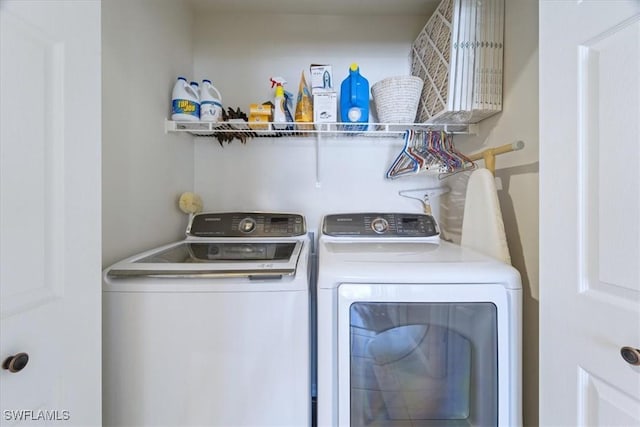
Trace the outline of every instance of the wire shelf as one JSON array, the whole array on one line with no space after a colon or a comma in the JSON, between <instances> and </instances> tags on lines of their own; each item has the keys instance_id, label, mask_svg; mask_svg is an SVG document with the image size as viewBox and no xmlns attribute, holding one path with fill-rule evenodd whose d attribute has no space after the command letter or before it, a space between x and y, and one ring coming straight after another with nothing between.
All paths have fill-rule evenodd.
<instances>
[{"instance_id":1,"label":"wire shelf","mask_svg":"<svg viewBox=\"0 0 640 427\"><path fill-rule=\"evenodd\" d=\"M406 130L431 130L457 134L477 134L477 124L434 124L422 123L418 124L384 123L370 123L359 125L348 123L280 123L266 122L254 123L242 121L216 122L188 121L177 121L165 120L165 132L182 132L203 137L213 137L221 135L233 136L245 138L268 137L302 137L315 135L342 136L382 137L397 136L403 136Z\"/></svg>"}]
</instances>

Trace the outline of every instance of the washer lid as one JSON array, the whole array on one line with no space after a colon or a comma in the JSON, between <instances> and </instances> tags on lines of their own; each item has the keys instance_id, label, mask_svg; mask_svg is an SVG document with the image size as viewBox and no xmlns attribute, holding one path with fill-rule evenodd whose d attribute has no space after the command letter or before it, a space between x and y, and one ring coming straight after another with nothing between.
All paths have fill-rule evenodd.
<instances>
[{"instance_id":1,"label":"washer lid","mask_svg":"<svg viewBox=\"0 0 640 427\"><path fill-rule=\"evenodd\" d=\"M180 241L130 258L114 265L108 272L109 276L138 276L191 277L195 276L220 277L278 278L295 274L299 257L304 242L299 240L280 241L256 240L220 241L204 240L198 241Z\"/></svg>"}]
</instances>

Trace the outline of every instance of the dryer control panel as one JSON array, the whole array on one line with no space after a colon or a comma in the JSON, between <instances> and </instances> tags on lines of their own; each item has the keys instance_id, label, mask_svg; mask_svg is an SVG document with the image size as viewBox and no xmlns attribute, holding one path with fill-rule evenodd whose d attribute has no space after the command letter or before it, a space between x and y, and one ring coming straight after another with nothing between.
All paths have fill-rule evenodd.
<instances>
[{"instance_id":1,"label":"dryer control panel","mask_svg":"<svg viewBox=\"0 0 640 427\"><path fill-rule=\"evenodd\" d=\"M428 237L437 236L439 232L435 219L431 215L421 214L393 213L349 213L347 214L338 214L328 215L324 218L323 227L323 234L331 236L370 237Z\"/></svg>"},{"instance_id":2,"label":"dryer control panel","mask_svg":"<svg viewBox=\"0 0 640 427\"><path fill-rule=\"evenodd\" d=\"M304 217L298 214L278 213L234 212L228 213L203 213L193 216L187 228L186 234L189 236L200 237L291 237L303 235L307 232Z\"/></svg>"}]
</instances>

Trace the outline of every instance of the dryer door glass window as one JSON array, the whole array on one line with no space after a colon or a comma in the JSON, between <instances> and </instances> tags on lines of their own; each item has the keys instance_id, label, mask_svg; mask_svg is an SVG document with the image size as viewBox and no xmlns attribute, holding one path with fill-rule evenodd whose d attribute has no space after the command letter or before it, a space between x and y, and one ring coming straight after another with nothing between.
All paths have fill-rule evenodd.
<instances>
[{"instance_id":1,"label":"dryer door glass window","mask_svg":"<svg viewBox=\"0 0 640 427\"><path fill-rule=\"evenodd\" d=\"M350 386L351 426L399 426L418 425L422 426L497 425L498 410L497 405L498 397L497 310L493 303L409 303L356 302L350 306Z\"/></svg>"}]
</instances>

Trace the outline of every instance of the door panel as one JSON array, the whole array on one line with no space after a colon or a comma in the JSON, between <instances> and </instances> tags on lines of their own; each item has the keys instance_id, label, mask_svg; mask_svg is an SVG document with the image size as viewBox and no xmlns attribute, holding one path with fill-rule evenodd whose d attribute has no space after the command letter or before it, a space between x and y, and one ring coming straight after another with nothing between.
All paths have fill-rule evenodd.
<instances>
[{"instance_id":1,"label":"door panel","mask_svg":"<svg viewBox=\"0 0 640 427\"><path fill-rule=\"evenodd\" d=\"M637 411L638 400L628 394L619 390L615 385L608 381L600 378L581 368L579 370L579 377L580 387L578 391L580 404L580 411L578 414L578 425L595 426L634 426L638 425Z\"/></svg>"},{"instance_id":2,"label":"door panel","mask_svg":"<svg viewBox=\"0 0 640 427\"><path fill-rule=\"evenodd\" d=\"M64 48L53 36L12 14L4 12L1 16L2 36L0 40L3 53L2 68L2 116L3 120L2 133L3 146L0 159L3 179L2 184L2 281L0 310L3 317L47 302L60 296L64 292L60 260L64 252L64 224L61 220L63 211L60 183L64 180L64 143L61 133L64 81L61 76L64 65Z\"/></svg>"},{"instance_id":3,"label":"door panel","mask_svg":"<svg viewBox=\"0 0 640 427\"><path fill-rule=\"evenodd\" d=\"M0 0L0 261L0 361L23 351L30 356L22 371L12 373L7 369L0 370L0 425L50 425L55 422L78 426L99 425L101 421L100 316L101 275L100 244L100 1L20 1Z\"/></svg>"},{"instance_id":4,"label":"door panel","mask_svg":"<svg viewBox=\"0 0 640 427\"><path fill-rule=\"evenodd\" d=\"M540 5L540 189L540 338L540 423L545 426L566 425L621 426L640 425L640 368L627 364L619 354L622 346L640 347L640 168L636 167L640 159L640 1L575 1L541 0Z\"/></svg>"},{"instance_id":5,"label":"door panel","mask_svg":"<svg viewBox=\"0 0 640 427\"><path fill-rule=\"evenodd\" d=\"M640 289L640 229L638 223L640 216L640 193L638 189L638 167L628 167L639 163L640 157L638 142L640 135L640 65L637 54L640 50L640 17L634 17L583 43L579 48L579 60L578 64L580 113L578 124L580 158L583 163L579 184L582 186L580 212L583 216L583 251L581 261L583 267L581 283L582 290L594 289L625 301L637 296Z\"/></svg>"}]
</instances>

